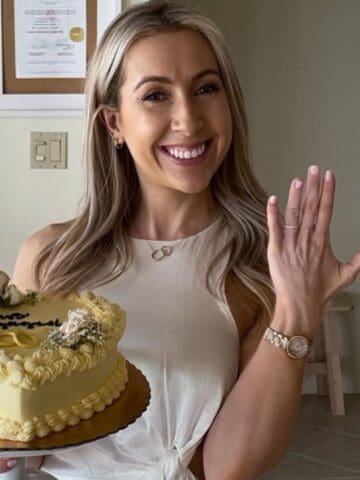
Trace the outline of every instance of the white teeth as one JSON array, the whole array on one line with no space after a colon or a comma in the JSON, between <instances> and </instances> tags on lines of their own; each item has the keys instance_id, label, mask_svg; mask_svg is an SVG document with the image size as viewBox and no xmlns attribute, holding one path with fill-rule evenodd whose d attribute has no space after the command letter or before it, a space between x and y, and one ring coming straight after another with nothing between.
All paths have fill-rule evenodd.
<instances>
[{"instance_id":1,"label":"white teeth","mask_svg":"<svg viewBox=\"0 0 360 480\"><path fill-rule=\"evenodd\" d=\"M168 153L172 156L176 158L185 159L196 158L200 156L204 153L206 148L205 143L201 144L198 148L189 149L165 148Z\"/></svg>"}]
</instances>

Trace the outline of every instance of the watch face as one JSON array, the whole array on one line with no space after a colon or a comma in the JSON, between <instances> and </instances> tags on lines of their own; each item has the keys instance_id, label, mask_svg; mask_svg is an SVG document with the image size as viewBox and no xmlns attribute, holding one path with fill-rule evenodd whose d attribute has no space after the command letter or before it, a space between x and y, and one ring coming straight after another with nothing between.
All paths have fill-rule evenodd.
<instances>
[{"instance_id":1,"label":"watch face","mask_svg":"<svg viewBox=\"0 0 360 480\"><path fill-rule=\"evenodd\" d=\"M309 349L309 345L307 339L301 336L294 336L289 339L289 341L287 347L287 351L288 355L292 358L302 358L308 354Z\"/></svg>"}]
</instances>

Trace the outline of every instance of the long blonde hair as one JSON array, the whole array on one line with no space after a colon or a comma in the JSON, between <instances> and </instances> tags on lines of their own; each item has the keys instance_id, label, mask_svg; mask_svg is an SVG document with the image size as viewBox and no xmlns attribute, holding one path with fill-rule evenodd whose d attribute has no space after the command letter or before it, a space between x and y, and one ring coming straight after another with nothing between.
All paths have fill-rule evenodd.
<instances>
[{"instance_id":1,"label":"long blonde hair","mask_svg":"<svg viewBox=\"0 0 360 480\"><path fill-rule=\"evenodd\" d=\"M67 227L60 237L45 246L38 256L35 266L35 276L40 289L58 292L74 290L86 285L96 276L98 285L109 282L123 273L132 262L132 249L128 231L138 184L137 174L130 154L126 147L116 150L100 113L105 105L118 110L120 101L119 90L122 83L122 68L125 55L136 40L159 32L186 29L194 30L206 38L216 56L231 111L233 126L233 139L226 157L212 179L211 186L214 197L222 214L222 219L218 226L219 230L227 226L231 233L227 244L210 265L208 272L208 287L211 273L217 261L225 252L229 251L228 261L221 277L223 283L229 276L237 280L256 296L270 316L273 304L272 287L267 265L266 252L268 237L265 210L267 196L253 175L249 156L249 134L242 93L231 58L222 35L213 22L197 12L186 7L163 1L151 1L130 8L115 18L104 33L89 67L86 86L86 135L83 152L87 175L85 195L81 212ZM99 277L99 273L107 262L115 257L116 261L111 271Z\"/></svg>"}]
</instances>

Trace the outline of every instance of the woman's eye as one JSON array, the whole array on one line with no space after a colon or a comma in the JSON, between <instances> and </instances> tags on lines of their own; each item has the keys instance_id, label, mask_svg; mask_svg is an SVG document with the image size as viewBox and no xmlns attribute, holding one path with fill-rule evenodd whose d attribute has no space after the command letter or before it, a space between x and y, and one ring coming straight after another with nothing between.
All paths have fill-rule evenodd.
<instances>
[{"instance_id":1,"label":"woman's eye","mask_svg":"<svg viewBox=\"0 0 360 480\"><path fill-rule=\"evenodd\" d=\"M162 101L166 99L166 95L164 93L160 92L153 92L144 96L142 100L148 102L157 102Z\"/></svg>"},{"instance_id":2,"label":"woman's eye","mask_svg":"<svg viewBox=\"0 0 360 480\"><path fill-rule=\"evenodd\" d=\"M208 83L199 87L198 91L197 89L197 94L210 94L215 92L219 90L219 86L214 83Z\"/></svg>"}]
</instances>

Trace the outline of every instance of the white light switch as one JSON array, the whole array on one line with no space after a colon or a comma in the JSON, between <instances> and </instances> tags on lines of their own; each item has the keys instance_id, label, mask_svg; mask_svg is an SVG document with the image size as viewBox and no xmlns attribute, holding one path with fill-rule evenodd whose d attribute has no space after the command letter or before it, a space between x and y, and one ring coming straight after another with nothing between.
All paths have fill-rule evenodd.
<instances>
[{"instance_id":1,"label":"white light switch","mask_svg":"<svg viewBox=\"0 0 360 480\"><path fill-rule=\"evenodd\" d=\"M67 168L67 132L31 132L31 168L45 168L43 169L52 168L63 169Z\"/></svg>"},{"instance_id":2,"label":"white light switch","mask_svg":"<svg viewBox=\"0 0 360 480\"><path fill-rule=\"evenodd\" d=\"M61 160L61 142L58 140L51 140L50 143L50 161L55 162L60 162Z\"/></svg>"},{"instance_id":3,"label":"white light switch","mask_svg":"<svg viewBox=\"0 0 360 480\"><path fill-rule=\"evenodd\" d=\"M36 161L40 161L41 162L46 160L46 142L36 143L36 155L35 157Z\"/></svg>"}]
</instances>

